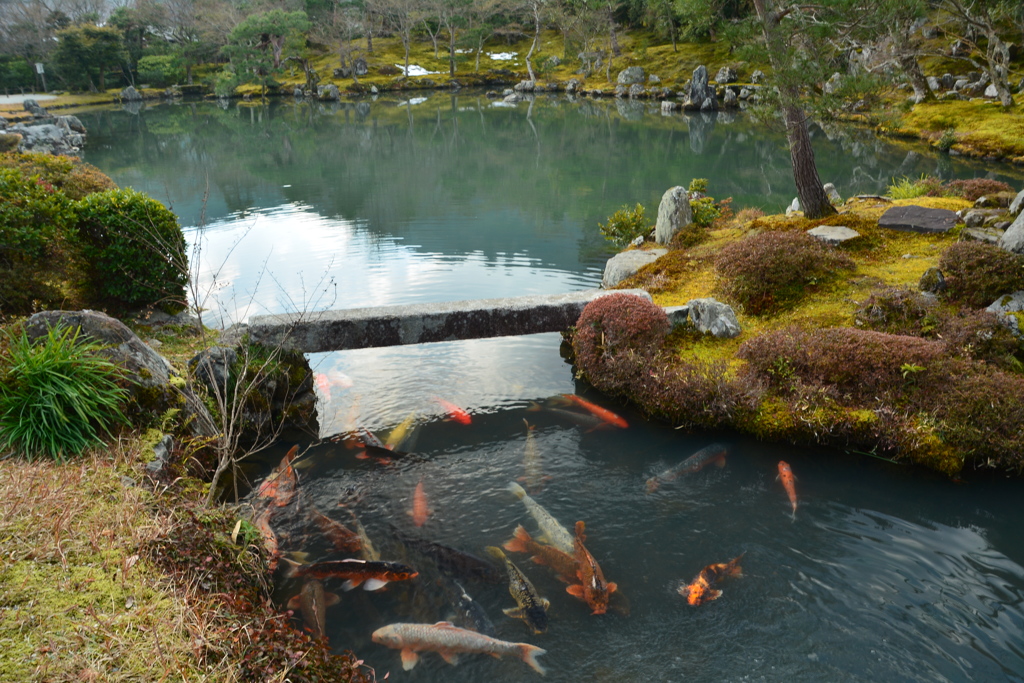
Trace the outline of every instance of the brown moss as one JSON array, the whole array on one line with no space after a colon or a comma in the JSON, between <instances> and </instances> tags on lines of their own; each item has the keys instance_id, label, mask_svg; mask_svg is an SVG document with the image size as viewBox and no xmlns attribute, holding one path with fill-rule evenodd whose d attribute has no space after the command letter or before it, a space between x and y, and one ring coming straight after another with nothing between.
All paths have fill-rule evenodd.
<instances>
[{"instance_id":1,"label":"brown moss","mask_svg":"<svg viewBox=\"0 0 1024 683\"><path fill-rule=\"evenodd\" d=\"M976 308L985 308L1000 296L1024 289L1024 257L1004 250L993 244L971 241L952 244L943 253L939 261L939 267L946 277L947 287L945 298Z\"/></svg>"}]
</instances>

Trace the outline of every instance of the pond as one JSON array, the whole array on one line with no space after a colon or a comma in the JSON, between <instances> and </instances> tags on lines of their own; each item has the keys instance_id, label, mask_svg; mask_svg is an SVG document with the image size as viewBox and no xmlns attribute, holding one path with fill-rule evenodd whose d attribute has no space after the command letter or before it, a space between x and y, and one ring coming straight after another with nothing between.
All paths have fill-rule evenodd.
<instances>
[{"instance_id":1,"label":"pond","mask_svg":"<svg viewBox=\"0 0 1024 683\"><path fill-rule=\"evenodd\" d=\"M558 334L547 335L312 355L309 361L330 382L320 401L321 435L297 462L302 503L283 508L272 518L285 550L304 552L303 561L337 558L311 519L313 508L352 528L357 517L384 559L408 563L420 576L377 591L343 591L339 579L324 582L342 600L327 610L326 635L337 650L353 649L388 680L433 681L538 680L524 662L466 654L455 668L429 652L407 673L396 651L371 642L370 633L388 623L457 620L450 579L414 546L424 539L486 557L485 547L507 543L519 523L537 537L538 524L508 488L524 474L524 456L536 452L543 471L534 499L568 529L585 520L588 548L617 589L608 614L595 615L548 569L512 551L507 554L550 602L548 630L539 635L501 611L516 606L507 585L461 579L460 584L488 614L499 638L538 645L548 680L1024 681L1024 528L1017 523L1019 482L971 479L963 484L860 455L760 443L734 434L684 433L653 423L579 385L560 354ZM708 177L710 195L777 212L795 196L783 136L740 116L662 116L653 104L546 97L506 108L478 93L424 93L414 99L384 98L329 105L278 102L269 106L180 104L81 115L91 134L84 157L114 178L171 204L188 230L206 323L224 327L253 314L563 292L597 286L609 252L596 226L623 205L645 204L651 219L666 188ZM845 195L882 192L894 176L1003 177L919 148L887 144L856 128L812 129L821 176ZM358 426L387 438L411 416L416 425L391 462L356 457L361 451L327 437ZM722 580L719 599L693 607L677 591L707 566L741 556L742 576ZM726 447L724 462L683 476L648 493L645 481L713 442ZM628 428L597 428L555 396L576 393L622 415ZM796 514L777 475L779 460L788 462L796 476ZM430 513L421 527L408 514L420 482ZM472 414L470 425L450 420L438 398L455 403ZM300 590L302 581L281 579L277 590L282 605ZM288 442L250 473L257 480L295 442Z\"/></svg>"}]
</instances>

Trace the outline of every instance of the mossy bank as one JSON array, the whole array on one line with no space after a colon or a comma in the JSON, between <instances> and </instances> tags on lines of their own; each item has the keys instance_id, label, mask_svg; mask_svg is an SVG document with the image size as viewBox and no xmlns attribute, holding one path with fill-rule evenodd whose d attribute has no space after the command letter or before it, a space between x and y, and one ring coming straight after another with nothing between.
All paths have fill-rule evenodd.
<instances>
[{"instance_id":1,"label":"mossy bank","mask_svg":"<svg viewBox=\"0 0 1024 683\"><path fill-rule=\"evenodd\" d=\"M598 388L636 403L648 415L688 428L733 429L771 441L836 446L904 463L915 463L954 476L966 470L986 469L1019 475L1024 467L1018 445L1024 437L1024 346L1002 317L983 309L999 296L1024 289L1024 258L989 244L965 241L962 225L946 233L924 234L879 228L879 217L893 206L913 205L954 210L970 208L970 200L946 196L899 200L851 199L833 217L812 221L799 215L750 217L749 211L715 223L695 246L673 249L618 286L647 288L659 306L675 306L710 296L733 306L743 332L730 340L702 334L689 325L672 328L658 306L588 307L572 336L578 372ZM855 229L861 236L836 247L823 246L805 232L823 224ZM923 274L935 267L945 274L945 285L935 293L918 291Z\"/></svg>"}]
</instances>

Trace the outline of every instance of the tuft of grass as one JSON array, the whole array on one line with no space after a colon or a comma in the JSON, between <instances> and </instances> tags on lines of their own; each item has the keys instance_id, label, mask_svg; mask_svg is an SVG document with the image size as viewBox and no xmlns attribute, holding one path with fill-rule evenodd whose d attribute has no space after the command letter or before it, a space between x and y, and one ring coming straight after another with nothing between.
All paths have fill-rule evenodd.
<instances>
[{"instance_id":1,"label":"tuft of grass","mask_svg":"<svg viewBox=\"0 0 1024 683\"><path fill-rule=\"evenodd\" d=\"M102 435L110 436L114 425L127 422L120 408L127 397L127 391L119 382L125 378L123 370L99 354L101 346L79 339L79 329L52 327L45 338L33 343L23 329L6 339L6 351L0 364L0 443L30 458L49 457L59 460L79 454L90 446L100 443Z\"/></svg>"},{"instance_id":2,"label":"tuft of grass","mask_svg":"<svg viewBox=\"0 0 1024 683\"><path fill-rule=\"evenodd\" d=\"M929 182L929 177L923 174L919 179L913 180L905 176L898 179L894 177L892 182L887 189L887 195L894 199L911 199L928 194L933 188L934 183Z\"/></svg>"}]
</instances>

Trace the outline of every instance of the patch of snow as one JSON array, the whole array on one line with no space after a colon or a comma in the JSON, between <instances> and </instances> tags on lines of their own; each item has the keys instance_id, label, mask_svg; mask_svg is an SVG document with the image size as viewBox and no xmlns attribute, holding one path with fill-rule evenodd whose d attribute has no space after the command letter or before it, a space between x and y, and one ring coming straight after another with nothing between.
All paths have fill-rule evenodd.
<instances>
[{"instance_id":1,"label":"patch of snow","mask_svg":"<svg viewBox=\"0 0 1024 683\"><path fill-rule=\"evenodd\" d=\"M419 65L411 64L409 65L408 72L404 74L407 76L421 76L437 74L441 72L435 72L429 71ZM401 64L396 64L394 65L405 73L405 67Z\"/></svg>"},{"instance_id":2,"label":"patch of snow","mask_svg":"<svg viewBox=\"0 0 1024 683\"><path fill-rule=\"evenodd\" d=\"M502 53L487 53L489 58L495 61L506 61L513 60L517 56L518 52L506 52Z\"/></svg>"}]
</instances>

